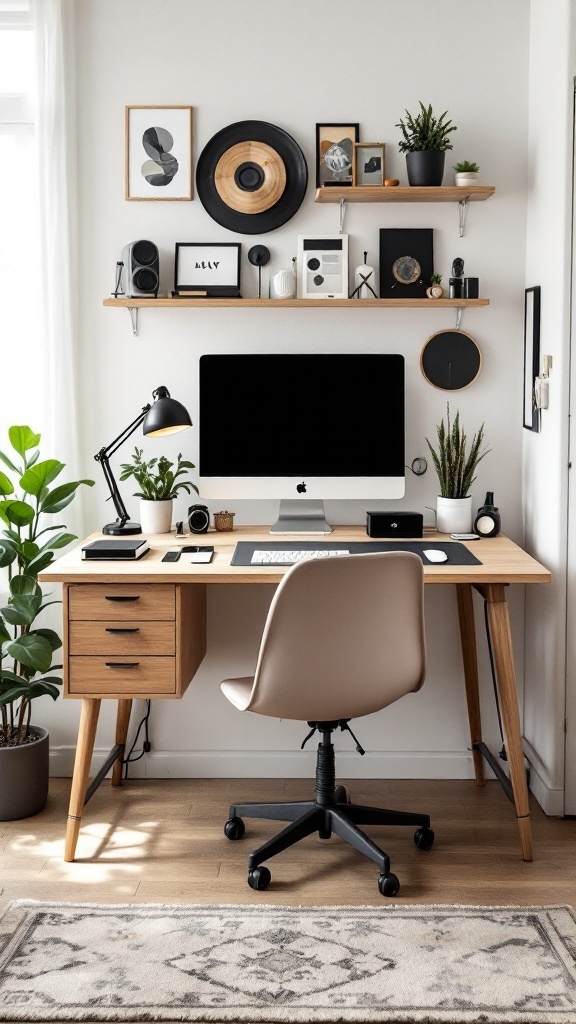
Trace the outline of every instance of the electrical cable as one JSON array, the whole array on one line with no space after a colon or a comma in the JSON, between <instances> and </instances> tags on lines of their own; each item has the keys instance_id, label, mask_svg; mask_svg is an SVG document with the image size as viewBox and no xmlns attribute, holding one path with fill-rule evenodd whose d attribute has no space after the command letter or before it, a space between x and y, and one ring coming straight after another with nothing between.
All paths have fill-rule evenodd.
<instances>
[{"instance_id":1,"label":"electrical cable","mask_svg":"<svg viewBox=\"0 0 576 1024\"><path fill-rule=\"evenodd\" d=\"M128 779L128 767L129 763L133 763L139 760L147 753L151 750L151 744L149 740L149 734L148 725L151 712L151 699L146 700L146 711L138 726L132 745L127 755L122 762L125 770L124 779ZM141 751L139 755L135 757L131 756L137 744L141 730L144 725L145 737Z\"/></svg>"}]
</instances>

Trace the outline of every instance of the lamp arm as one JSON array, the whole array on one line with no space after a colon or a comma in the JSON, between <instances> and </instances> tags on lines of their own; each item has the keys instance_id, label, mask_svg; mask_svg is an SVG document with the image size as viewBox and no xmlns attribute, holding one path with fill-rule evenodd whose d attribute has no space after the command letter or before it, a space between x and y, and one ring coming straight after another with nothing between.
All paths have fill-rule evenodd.
<instances>
[{"instance_id":1,"label":"lamp arm","mask_svg":"<svg viewBox=\"0 0 576 1024\"><path fill-rule=\"evenodd\" d=\"M104 447L94 456L95 460L101 464L103 471L118 518L123 526L129 519L129 515L125 507L114 476L109 463L109 459L137 428L144 420L151 407L148 403L142 410L135 420L124 429L108 446Z\"/></svg>"}]
</instances>

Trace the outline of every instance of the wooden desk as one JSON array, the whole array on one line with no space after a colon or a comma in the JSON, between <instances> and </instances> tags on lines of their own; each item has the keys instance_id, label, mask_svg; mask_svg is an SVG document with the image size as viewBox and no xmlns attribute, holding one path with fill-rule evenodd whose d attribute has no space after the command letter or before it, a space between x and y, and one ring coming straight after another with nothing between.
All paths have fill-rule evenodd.
<instances>
[{"instance_id":1,"label":"wooden desk","mask_svg":"<svg viewBox=\"0 0 576 1024\"><path fill-rule=\"evenodd\" d=\"M64 697L83 699L72 785L65 853L67 862L74 859L83 805L111 766L113 785L121 785L122 760L133 698L177 699L182 696L201 663L206 649L206 586L212 584L255 584L279 582L286 570L280 567L242 567L229 565L237 540L265 541L271 537L266 529L245 527L229 532L197 536L193 541L215 544L215 555L211 565L192 565L184 554L178 563L161 563L164 552L177 544L171 534L150 537L152 550L140 562L82 562L79 545L39 575L42 582L63 583L64 645ZM472 589L479 592L487 604L510 776L510 781L500 778L515 806L523 860L532 860L532 838L510 626L506 597L507 585L550 582L550 572L503 535L468 544L483 564L471 566L425 565L425 584L456 584L465 686L476 782L484 783L482 755L488 753L482 741L475 628ZM101 699L117 699L116 745L87 793L87 786ZM368 539L362 527L337 527L329 539L347 541ZM424 541L446 540L446 536L427 531ZM298 547L297 536L284 538Z\"/></svg>"}]
</instances>

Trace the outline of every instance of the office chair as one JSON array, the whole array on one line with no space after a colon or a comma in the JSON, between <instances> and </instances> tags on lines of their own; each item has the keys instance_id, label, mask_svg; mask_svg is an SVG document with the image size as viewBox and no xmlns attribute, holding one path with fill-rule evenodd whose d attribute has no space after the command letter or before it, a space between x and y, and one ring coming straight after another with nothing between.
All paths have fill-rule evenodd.
<instances>
[{"instance_id":1,"label":"office chair","mask_svg":"<svg viewBox=\"0 0 576 1024\"><path fill-rule=\"evenodd\" d=\"M267 803L233 804L223 831L229 840L240 840L246 832L242 816L291 822L284 830L253 852L248 861L248 884L255 890L265 890L271 879L270 871L262 863L314 832L328 840L333 832L376 863L379 869L379 892L384 896L395 896L400 886L397 876L390 871L390 858L357 826L364 825L417 825L414 841L421 850L431 849L434 839L429 816L350 804L344 787L336 784L332 733L337 729L350 731L349 720L378 711L421 686L425 675L425 650L423 600L423 567L418 555L407 552L391 552L305 560L291 567L276 590L266 621L254 677L226 679L220 684L223 693L238 709L272 717L306 721L311 731L302 745L317 731L321 737L318 748L314 800Z\"/></svg>"}]
</instances>

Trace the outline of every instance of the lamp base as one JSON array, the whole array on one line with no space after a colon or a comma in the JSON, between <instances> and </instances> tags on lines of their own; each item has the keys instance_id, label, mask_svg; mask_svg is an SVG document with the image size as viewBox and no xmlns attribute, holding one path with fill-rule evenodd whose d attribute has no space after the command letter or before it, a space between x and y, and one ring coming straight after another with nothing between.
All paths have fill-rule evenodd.
<instances>
[{"instance_id":1,"label":"lamp base","mask_svg":"<svg viewBox=\"0 0 576 1024\"><path fill-rule=\"evenodd\" d=\"M103 526L102 533L106 535L119 536L126 536L138 534L142 532L140 524L129 521L123 524L117 520L116 522Z\"/></svg>"}]
</instances>

